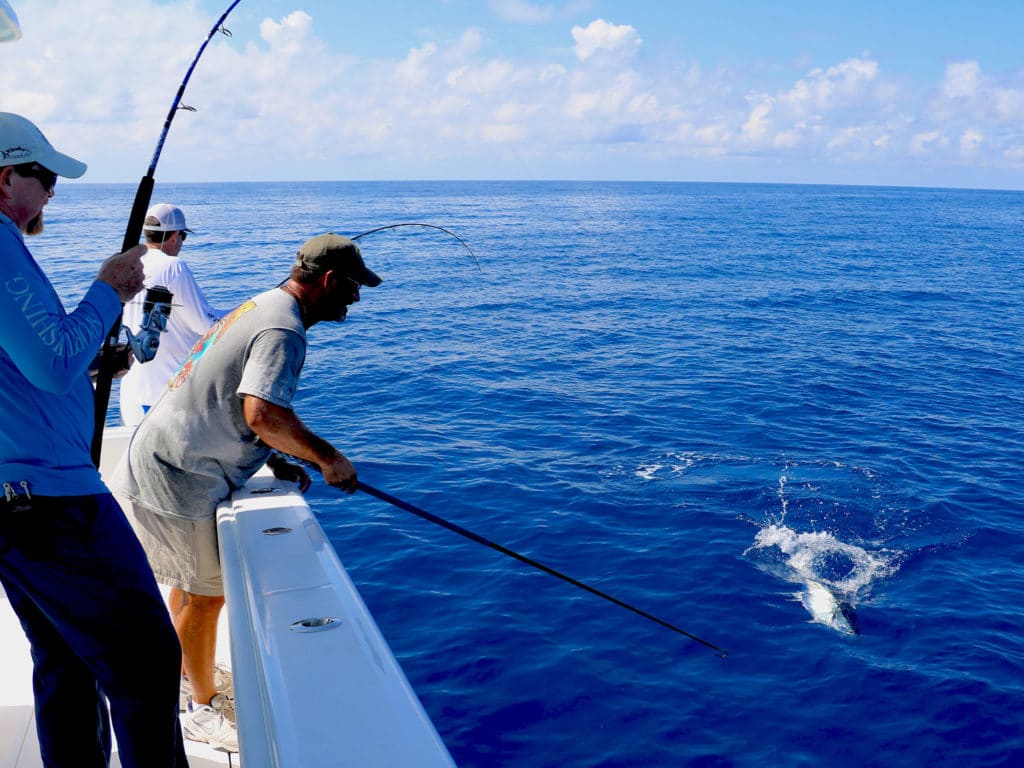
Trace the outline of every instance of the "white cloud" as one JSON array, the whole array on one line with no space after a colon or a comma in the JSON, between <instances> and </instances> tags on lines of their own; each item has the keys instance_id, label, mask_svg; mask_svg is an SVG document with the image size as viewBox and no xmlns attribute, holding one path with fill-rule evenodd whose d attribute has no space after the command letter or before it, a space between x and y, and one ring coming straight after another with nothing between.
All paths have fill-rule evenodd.
<instances>
[{"instance_id":1,"label":"white cloud","mask_svg":"<svg viewBox=\"0 0 1024 768\"><path fill-rule=\"evenodd\" d=\"M968 129L963 132L960 141L960 152L965 156L975 156L984 143L984 135L975 129Z\"/></svg>"},{"instance_id":2,"label":"white cloud","mask_svg":"<svg viewBox=\"0 0 1024 768\"><path fill-rule=\"evenodd\" d=\"M477 27L471 27L463 32L459 42L458 53L459 57L467 57L472 56L480 52L484 44L485 38L483 31Z\"/></svg>"},{"instance_id":3,"label":"white cloud","mask_svg":"<svg viewBox=\"0 0 1024 768\"><path fill-rule=\"evenodd\" d=\"M780 94L779 101L799 113L805 113L830 109L847 104L861 102L868 96L870 87L878 77L880 67L876 61L863 58L854 58L825 69L815 68L803 79L799 81L786 93Z\"/></svg>"},{"instance_id":4,"label":"white cloud","mask_svg":"<svg viewBox=\"0 0 1024 768\"><path fill-rule=\"evenodd\" d=\"M948 99L971 98L975 96L979 88L981 72L980 66L975 60L948 64L945 71L945 78L942 86L943 96Z\"/></svg>"},{"instance_id":5,"label":"white cloud","mask_svg":"<svg viewBox=\"0 0 1024 768\"><path fill-rule=\"evenodd\" d=\"M1024 88L995 88L992 95L995 114L1000 121L1019 124L1024 123Z\"/></svg>"},{"instance_id":6,"label":"white cloud","mask_svg":"<svg viewBox=\"0 0 1024 768\"><path fill-rule=\"evenodd\" d=\"M566 106L565 111L568 116L574 119L585 119L589 113L593 112L599 107L601 100L600 94L595 92L587 93L574 93L569 96Z\"/></svg>"},{"instance_id":7,"label":"white cloud","mask_svg":"<svg viewBox=\"0 0 1024 768\"><path fill-rule=\"evenodd\" d=\"M1024 70L989 74L973 59L950 63L923 84L891 71L870 53L809 66L781 84L760 79L769 68L704 67L677 54L638 55L644 44L637 27L601 20L562 29L564 46L526 55L526 46L496 50L494 31L483 24L438 35L411 29L402 53L361 59L348 53L344 36L318 26L317 14L290 8L283 14L232 26L234 38L213 37L184 98L200 111L178 114L164 153L160 179L345 178L388 172L409 177L459 175L468 157L487 173L545 176L553 158L577 158L582 175L607 167L610 157L685 179L694 159L739 167L875 163L1020 169L1024 144ZM38 122L55 144L90 163L90 181L135 181L146 166L173 95L212 19L192 0L24 0L19 10L26 39L0 47L0 110L22 112ZM549 21L562 17L565 3L493 4L494 11L538 19L556 7ZM114 18L120 33L109 35Z\"/></svg>"},{"instance_id":8,"label":"white cloud","mask_svg":"<svg viewBox=\"0 0 1024 768\"><path fill-rule=\"evenodd\" d=\"M415 85L424 83L431 73L430 59L436 55L438 51L437 43L429 42L418 48L410 50L405 59L395 68L399 79L407 83Z\"/></svg>"},{"instance_id":9,"label":"white cloud","mask_svg":"<svg viewBox=\"0 0 1024 768\"><path fill-rule=\"evenodd\" d=\"M941 131L937 130L924 132L915 134L911 137L910 144L910 150L912 154L926 154L943 148L947 145L948 141Z\"/></svg>"},{"instance_id":10,"label":"white cloud","mask_svg":"<svg viewBox=\"0 0 1024 768\"><path fill-rule=\"evenodd\" d=\"M773 146L779 149L788 150L798 147L802 141L802 136L801 129L806 126L797 126L797 127L782 131L776 134L773 139Z\"/></svg>"},{"instance_id":11,"label":"white cloud","mask_svg":"<svg viewBox=\"0 0 1024 768\"><path fill-rule=\"evenodd\" d=\"M887 127L871 124L837 128L827 142L827 150L830 156L849 159L864 158L883 155L890 145L891 136Z\"/></svg>"},{"instance_id":12,"label":"white cloud","mask_svg":"<svg viewBox=\"0 0 1024 768\"><path fill-rule=\"evenodd\" d=\"M698 143L706 147L710 147L715 153L722 154L726 153L726 148L734 137L732 128L726 123L719 122L717 123L709 123L698 128L694 131L694 135Z\"/></svg>"},{"instance_id":13,"label":"white cloud","mask_svg":"<svg viewBox=\"0 0 1024 768\"><path fill-rule=\"evenodd\" d=\"M493 120L499 123L505 123L522 122L536 114L539 108L536 104L525 104L517 102L507 102L500 105L492 114Z\"/></svg>"},{"instance_id":14,"label":"white cloud","mask_svg":"<svg viewBox=\"0 0 1024 768\"><path fill-rule=\"evenodd\" d=\"M943 78L936 88L936 95L923 111L918 124L930 124L934 130L922 132L911 139L909 150L912 154L937 156L948 149L950 159L969 159L972 163L995 166L1010 158L1014 147L1020 146L1024 121L1024 70L999 75L987 74L976 60L964 60L946 65ZM959 140L928 141L927 136L939 130L945 136L959 136Z\"/></svg>"},{"instance_id":15,"label":"white cloud","mask_svg":"<svg viewBox=\"0 0 1024 768\"><path fill-rule=\"evenodd\" d=\"M952 121L968 119L972 116L984 117L1001 123L1020 124L1024 119L1024 71L1000 78L985 75L977 61L964 61L951 64L946 67L944 79L939 89L940 95L932 104L933 114L937 120Z\"/></svg>"},{"instance_id":16,"label":"white cloud","mask_svg":"<svg viewBox=\"0 0 1024 768\"><path fill-rule=\"evenodd\" d=\"M871 58L855 57L829 67L811 69L804 77L774 93L754 92L746 97L748 108L743 115L740 133L744 146L761 153L776 151L819 153L828 158L863 157L884 148L877 140L884 132L881 121L899 102L901 91L883 77L878 62Z\"/></svg>"},{"instance_id":17,"label":"white cloud","mask_svg":"<svg viewBox=\"0 0 1024 768\"><path fill-rule=\"evenodd\" d=\"M279 23L269 18L263 20L260 25L260 32L262 39L270 45L271 50L280 55L293 56L302 53L313 53L309 50L312 34L312 17L303 11L297 10L285 17ZM317 48L323 47L318 44Z\"/></svg>"},{"instance_id":18,"label":"white cloud","mask_svg":"<svg viewBox=\"0 0 1024 768\"><path fill-rule=\"evenodd\" d=\"M498 124L490 124L482 127L481 132L481 137L483 141L494 144L517 143L523 141L527 135L525 130L521 125Z\"/></svg>"},{"instance_id":19,"label":"white cloud","mask_svg":"<svg viewBox=\"0 0 1024 768\"><path fill-rule=\"evenodd\" d=\"M524 75L523 71L510 61L499 59L493 59L479 66L465 66L460 69L461 75L457 83L457 91L464 95L487 98L493 98L500 97L504 90L515 87Z\"/></svg>"},{"instance_id":20,"label":"white cloud","mask_svg":"<svg viewBox=\"0 0 1024 768\"><path fill-rule=\"evenodd\" d=\"M527 2L523 0L490 0L489 7L499 18L507 22L529 24L541 24L550 20L554 14L554 8L548 5L543 6Z\"/></svg>"},{"instance_id":21,"label":"white cloud","mask_svg":"<svg viewBox=\"0 0 1024 768\"><path fill-rule=\"evenodd\" d=\"M564 78L568 71L562 64L552 64L543 67L540 73L540 82L552 84Z\"/></svg>"},{"instance_id":22,"label":"white cloud","mask_svg":"<svg viewBox=\"0 0 1024 768\"><path fill-rule=\"evenodd\" d=\"M756 142L762 141L768 137L772 129L771 117L774 107L774 100L767 96L761 96L753 99L754 103L747 119L741 127L742 134L750 140Z\"/></svg>"},{"instance_id":23,"label":"white cloud","mask_svg":"<svg viewBox=\"0 0 1024 768\"><path fill-rule=\"evenodd\" d=\"M642 44L642 40L638 32L632 26L612 24L602 19L597 19L584 28L579 26L574 26L571 31L572 35L576 42L575 52L580 61L586 61L600 51L620 54L631 55L639 51Z\"/></svg>"}]
</instances>

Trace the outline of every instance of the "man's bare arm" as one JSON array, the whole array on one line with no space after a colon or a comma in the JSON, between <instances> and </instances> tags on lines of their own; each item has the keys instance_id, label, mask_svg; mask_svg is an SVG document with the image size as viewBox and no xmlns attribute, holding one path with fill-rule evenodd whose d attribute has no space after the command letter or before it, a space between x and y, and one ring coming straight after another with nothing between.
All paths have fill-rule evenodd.
<instances>
[{"instance_id":1,"label":"man's bare arm","mask_svg":"<svg viewBox=\"0 0 1024 768\"><path fill-rule=\"evenodd\" d=\"M244 397L244 414L249 427L269 446L284 453L320 466L326 483L351 493L356 490L357 477L355 469L346 457L329 443L312 432L291 409L287 409L254 396L248 395Z\"/></svg>"}]
</instances>

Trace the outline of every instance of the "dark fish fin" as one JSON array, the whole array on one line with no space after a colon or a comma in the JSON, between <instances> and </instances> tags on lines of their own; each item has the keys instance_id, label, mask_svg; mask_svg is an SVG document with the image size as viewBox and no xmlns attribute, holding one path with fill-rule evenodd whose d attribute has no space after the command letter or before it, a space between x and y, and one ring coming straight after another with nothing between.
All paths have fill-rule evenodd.
<instances>
[{"instance_id":1,"label":"dark fish fin","mask_svg":"<svg viewBox=\"0 0 1024 768\"><path fill-rule=\"evenodd\" d=\"M860 631L858 617L856 612L852 605L844 601L838 601L838 608L849 625L853 633L859 635Z\"/></svg>"}]
</instances>

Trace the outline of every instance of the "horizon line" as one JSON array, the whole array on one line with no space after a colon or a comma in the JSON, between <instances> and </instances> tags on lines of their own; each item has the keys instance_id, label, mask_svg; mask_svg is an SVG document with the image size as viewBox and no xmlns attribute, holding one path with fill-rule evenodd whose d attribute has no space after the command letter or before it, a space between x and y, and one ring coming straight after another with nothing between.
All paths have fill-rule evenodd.
<instances>
[{"instance_id":1,"label":"horizon line","mask_svg":"<svg viewBox=\"0 0 1024 768\"><path fill-rule=\"evenodd\" d=\"M991 187L921 186L910 184L900 184L833 182L752 181L665 180L651 179L512 179L469 178L412 178L408 179L307 179L279 180L157 181L159 185L208 185L227 184L250 185L293 184L448 184L456 183L517 184L656 184L740 186L838 187L868 189L887 189L980 192L1024 192L1024 187ZM61 177L62 188L73 186L138 186L137 182L119 181L89 181Z\"/></svg>"}]
</instances>

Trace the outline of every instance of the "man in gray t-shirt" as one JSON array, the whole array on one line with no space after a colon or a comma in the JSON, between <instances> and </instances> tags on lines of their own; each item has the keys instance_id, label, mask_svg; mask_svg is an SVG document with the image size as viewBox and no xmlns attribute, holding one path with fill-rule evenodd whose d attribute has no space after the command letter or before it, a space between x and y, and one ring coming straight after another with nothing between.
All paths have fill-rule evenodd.
<instances>
[{"instance_id":1,"label":"man in gray t-shirt","mask_svg":"<svg viewBox=\"0 0 1024 768\"><path fill-rule=\"evenodd\" d=\"M217 620L224 601L215 528L216 507L267 462L277 477L297 481L304 492L311 482L304 468L273 453L271 449L318 465L327 483L351 493L356 490L356 471L344 455L305 426L291 408L306 352L306 330L320 321L343 321L349 305L360 300L359 288L380 285L381 279L364 265L358 246L346 238L327 233L308 240L299 250L288 281L247 301L219 321L193 348L164 393L142 421L111 484L124 500L158 581L171 586L170 607L181 645L190 698L181 719L185 737L237 752L237 734L222 708L226 700L216 689L214 664Z\"/></svg>"},{"instance_id":2,"label":"man in gray t-shirt","mask_svg":"<svg viewBox=\"0 0 1024 768\"><path fill-rule=\"evenodd\" d=\"M170 382L166 392L136 432L129 453L130 472L124 489L130 497L156 514L191 519L213 518L218 504L243 484L264 464L272 451L247 420L246 401L250 396L283 409L290 409L306 352L306 335L299 303L286 289L276 288L248 300L224 318L196 344Z\"/></svg>"}]
</instances>

